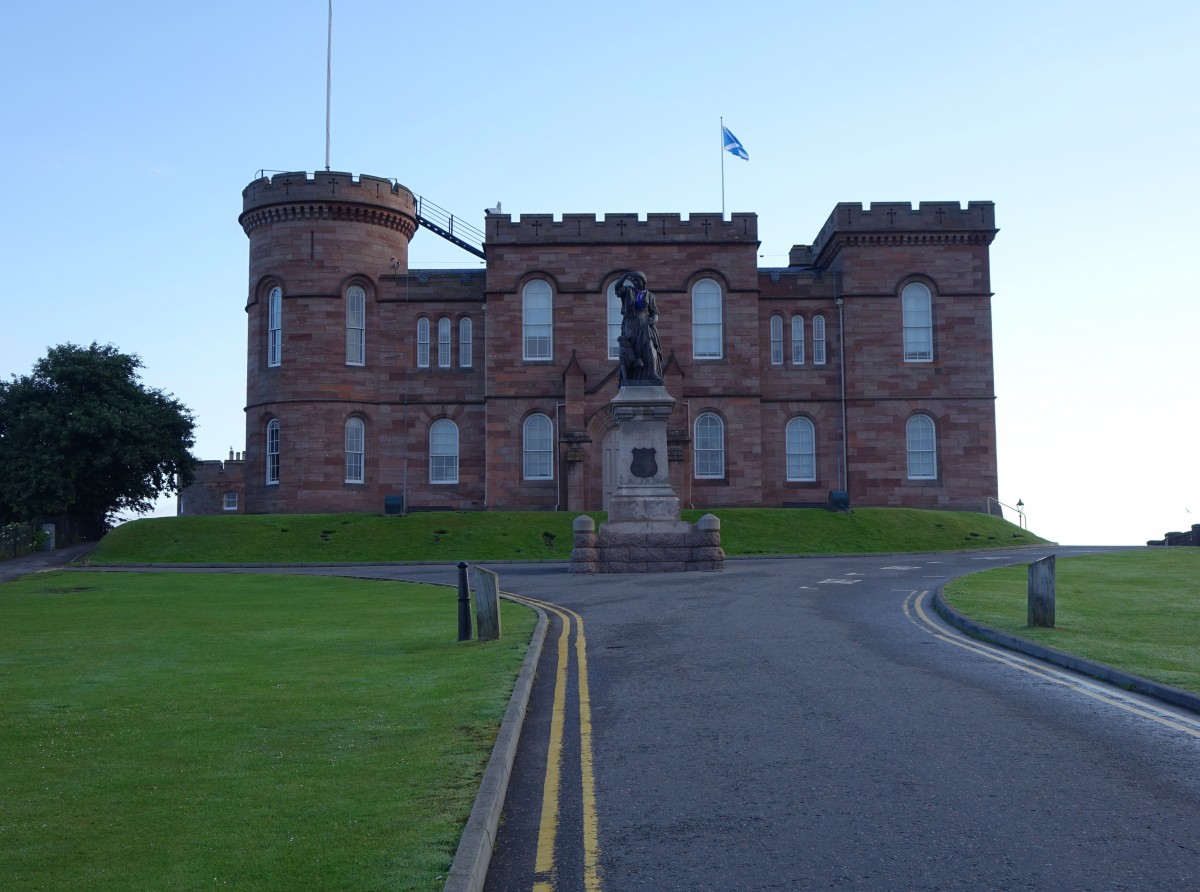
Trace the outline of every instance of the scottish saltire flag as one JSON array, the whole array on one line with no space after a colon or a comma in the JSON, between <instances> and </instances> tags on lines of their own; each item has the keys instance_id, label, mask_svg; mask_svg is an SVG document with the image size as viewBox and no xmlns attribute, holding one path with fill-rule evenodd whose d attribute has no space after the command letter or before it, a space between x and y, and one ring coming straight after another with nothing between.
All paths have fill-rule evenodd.
<instances>
[{"instance_id":1,"label":"scottish saltire flag","mask_svg":"<svg viewBox=\"0 0 1200 892\"><path fill-rule=\"evenodd\" d=\"M744 160L750 159L748 153L740 142L731 132L727 127L722 126L723 136L723 149Z\"/></svg>"}]
</instances>

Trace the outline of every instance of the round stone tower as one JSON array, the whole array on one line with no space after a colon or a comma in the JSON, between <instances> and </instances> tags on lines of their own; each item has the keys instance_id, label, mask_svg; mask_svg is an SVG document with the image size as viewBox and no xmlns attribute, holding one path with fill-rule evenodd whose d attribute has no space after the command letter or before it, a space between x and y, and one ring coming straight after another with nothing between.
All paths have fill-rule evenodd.
<instances>
[{"instance_id":1,"label":"round stone tower","mask_svg":"<svg viewBox=\"0 0 1200 892\"><path fill-rule=\"evenodd\" d=\"M407 273L409 242L417 227L414 198L408 189L387 179L336 172L294 172L256 179L244 189L240 223L249 238L248 343L246 419L246 509L248 513L312 513L383 510L383 495L370 465L385 421L376 417L388 368L394 367L395 340L381 336L388 326L381 279Z\"/></svg>"}]
</instances>

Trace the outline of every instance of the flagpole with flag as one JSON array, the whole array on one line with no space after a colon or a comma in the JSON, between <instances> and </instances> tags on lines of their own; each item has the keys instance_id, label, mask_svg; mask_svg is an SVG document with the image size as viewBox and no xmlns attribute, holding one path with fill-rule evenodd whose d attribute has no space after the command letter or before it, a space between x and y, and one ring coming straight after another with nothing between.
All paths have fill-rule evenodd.
<instances>
[{"instance_id":1,"label":"flagpole with flag","mask_svg":"<svg viewBox=\"0 0 1200 892\"><path fill-rule=\"evenodd\" d=\"M725 214L725 196L724 163L725 152L728 152L744 160L749 160L749 155L741 143L723 123L723 116L720 120L722 142L721 151L721 184L722 218Z\"/></svg>"}]
</instances>

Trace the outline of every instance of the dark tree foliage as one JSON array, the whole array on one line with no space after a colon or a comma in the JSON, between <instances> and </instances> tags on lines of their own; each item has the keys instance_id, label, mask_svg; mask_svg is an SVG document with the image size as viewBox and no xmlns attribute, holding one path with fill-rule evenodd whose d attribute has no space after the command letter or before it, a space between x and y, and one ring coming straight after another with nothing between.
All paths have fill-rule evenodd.
<instances>
[{"instance_id":1,"label":"dark tree foliage","mask_svg":"<svg viewBox=\"0 0 1200 892\"><path fill-rule=\"evenodd\" d=\"M35 365L31 374L0 383L0 520L21 521L67 515L78 518L93 529L103 530L116 512L146 513L161 494L192 482L194 418L189 410L168 393L143 386L136 371L143 366L139 356L120 353L114 346L93 344L86 348L70 344L53 347Z\"/></svg>"}]
</instances>

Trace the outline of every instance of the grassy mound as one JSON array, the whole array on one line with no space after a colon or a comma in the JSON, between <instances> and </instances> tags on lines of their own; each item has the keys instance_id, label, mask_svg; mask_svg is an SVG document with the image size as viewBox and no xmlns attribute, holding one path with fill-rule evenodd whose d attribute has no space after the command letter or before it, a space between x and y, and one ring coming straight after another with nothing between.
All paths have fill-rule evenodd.
<instances>
[{"instance_id":1,"label":"grassy mound","mask_svg":"<svg viewBox=\"0 0 1200 892\"><path fill-rule=\"evenodd\" d=\"M92 556L93 564L192 563L278 563L568 559L572 548L572 524L578 514L567 512L429 512L397 517L358 514L336 515L269 515L156 518L125 523L107 535ZM1037 544L1044 540L997 517L978 513L903 509L864 508L845 515L811 509L721 509L713 511L722 521L722 543L727 555L764 555L939 551ZM684 511L684 520L695 521L706 511ZM588 512L598 523L606 520L602 512Z\"/></svg>"}]
</instances>

